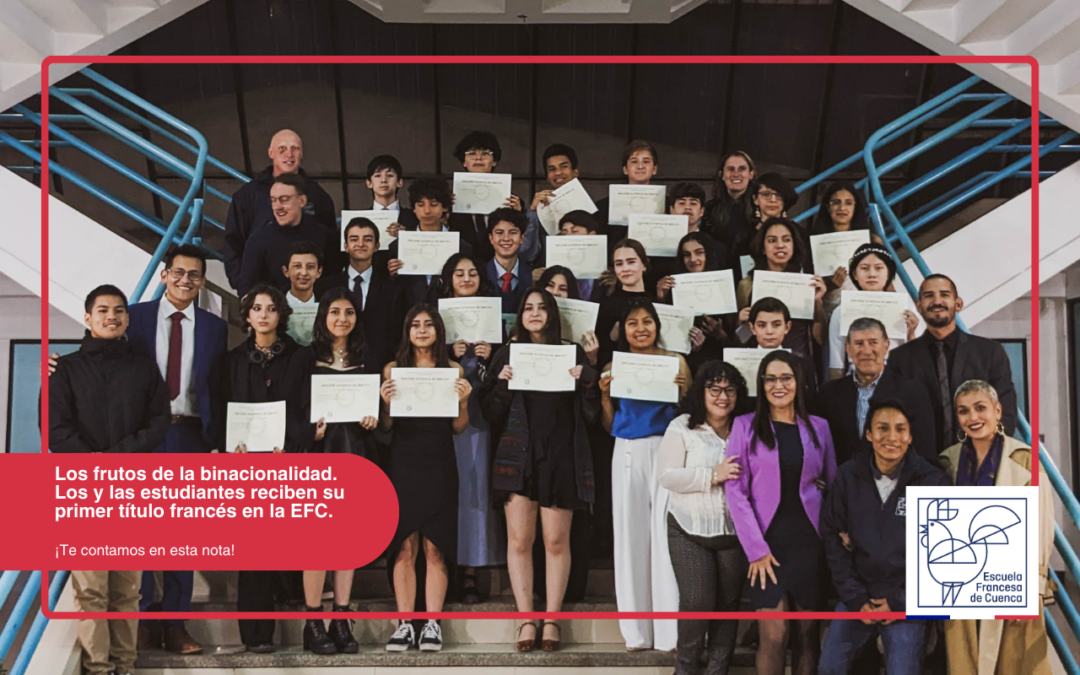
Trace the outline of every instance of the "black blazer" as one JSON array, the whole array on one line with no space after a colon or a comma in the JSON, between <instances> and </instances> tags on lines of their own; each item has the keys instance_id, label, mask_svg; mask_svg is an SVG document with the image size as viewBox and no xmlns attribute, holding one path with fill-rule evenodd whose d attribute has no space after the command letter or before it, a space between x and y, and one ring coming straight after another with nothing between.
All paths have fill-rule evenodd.
<instances>
[{"instance_id":1,"label":"black blazer","mask_svg":"<svg viewBox=\"0 0 1080 675\"><path fill-rule=\"evenodd\" d=\"M887 368L882 374L871 398L871 402L893 399L902 404L907 412L911 428L913 449L923 458L935 466L940 467L938 456L941 449L937 442L934 412L928 393L921 383L898 375ZM833 441L838 466L863 451L872 451L870 444L857 424L856 412L858 399L857 386L849 374L828 382L821 387L818 399L820 415L828 421Z\"/></svg>"},{"instance_id":2,"label":"black blazer","mask_svg":"<svg viewBox=\"0 0 1080 675\"><path fill-rule=\"evenodd\" d=\"M953 392L965 381L975 379L987 381L997 392L1003 411L1002 421L1006 434L1010 436L1015 432L1018 411L1017 396L1013 383L1009 361L1003 347L994 340L960 332L950 376L950 385ZM941 451L959 441L957 437L944 439L944 426L943 407L930 345L934 337L928 331L914 340L891 351L886 364L886 370L921 383L929 392L935 418L936 450ZM951 401L948 401L950 414L954 415L954 429L958 430L955 421L955 411Z\"/></svg>"},{"instance_id":3,"label":"black blazer","mask_svg":"<svg viewBox=\"0 0 1080 675\"><path fill-rule=\"evenodd\" d=\"M394 359L401 336L404 319L409 307L405 303L400 282L385 272L373 267L370 287L367 294L367 302L363 304L361 318L365 341L365 365L373 372L381 373L383 366ZM327 290L339 287L350 288L348 269L338 274L318 279L315 288L316 297L320 297Z\"/></svg>"}]
</instances>

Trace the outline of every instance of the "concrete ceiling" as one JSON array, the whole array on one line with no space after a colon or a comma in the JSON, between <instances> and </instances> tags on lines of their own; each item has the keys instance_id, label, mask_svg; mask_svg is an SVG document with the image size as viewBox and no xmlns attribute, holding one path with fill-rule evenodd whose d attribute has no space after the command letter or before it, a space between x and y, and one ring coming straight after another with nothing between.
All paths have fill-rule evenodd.
<instances>
[{"instance_id":1,"label":"concrete ceiling","mask_svg":"<svg viewBox=\"0 0 1080 675\"><path fill-rule=\"evenodd\" d=\"M407 23L658 23L668 23L679 18L709 0L351 0L354 4L386 22Z\"/></svg>"}]
</instances>

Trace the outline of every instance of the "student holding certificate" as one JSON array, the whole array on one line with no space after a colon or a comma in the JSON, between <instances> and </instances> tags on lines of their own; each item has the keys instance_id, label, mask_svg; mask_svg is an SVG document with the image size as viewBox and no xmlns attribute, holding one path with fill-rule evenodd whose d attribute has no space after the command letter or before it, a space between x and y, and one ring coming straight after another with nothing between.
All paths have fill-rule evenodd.
<instances>
[{"instance_id":1,"label":"student holding certificate","mask_svg":"<svg viewBox=\"0 0 1080 675\"><path fill-rule=\"evenodd\" d=\"M622 170L627 179L627 185L650 185L652 179L657 173L659 164L657 150L650 142L642 140L633 140L624 147L622 157ZM627 225L609 225L610 196L606 196L596 203L597 211L595 215L598 222L607 228L607 235L609 239L609 248L613 248L621 241L627 237Z\"/></svg>"},{"instance_id":2,"label":"student holding certificate","mask_svg":"<svg viewBox=\"0 0 1080 675\"><path fill-rule=\"evenodd\" d=\"M613 250L613 273L610 279L610 284L604 284L597 300L600 305L595 331L600 341L600 362L605 363L610 361L613 350L620 337L620 320L631 301L637 299L648 300L649 296L644 279L646 274L652 267L642 244L633 239L624 239Z\"/></svg>"},{"instance_id":3,"label":"student holding certificate","mask_svg":"<svg viewBox=\"0 0 1080 675\"><path fill-rule=\"evenodd\" d=\"M384 367L380 393L383 403L379 428L385 432L392 430L390 478L399 499L399 519L397 531L388 549L388 560L392 561L395 600L398 612L442 611L451 569L457 559L458 475L453 437L466 429L469 423L468 398L472 389L460 365L450 359L446 344L446 329L438 312L432 305L420 304L410 309L405 319L401 344L396 360ZM397 420L390 416L391 401L398 392L390 373L397 368L454 368L459 374L453 388L458 398L457 417L403 417ZM439 651L442 647L441 625L435 620L427 620L417 641L411 622L401 620L386 646L387 651L406 651L415 645L422 651ZM422 548L427 571L423 607L417 608L418 587L415 563Z\"/></svg>"},{"instance_id":4,"label":"student holding certificate","mask_svg":"<svg viewBox=\"0 0 1080 675\"><path fill-rule=\"evenodd\" d=\"M718 316L700 315L695 318L690 337L692 348L691 354L687 358L692 370L709 360L722 358L722 351L730 333L734 328L734 315ZM720 245L705 233L698 231L689 233L680 240L674 274L697 273L722 269L717 250L714 245ZM657 297L659 301L671 304L675 279L670 275L662 278L657 284ZM729 325L725 327L725 318Z\"/></svg>"},{"instance_id":5,"label":"student holding certificate","mask_svg":"<svg viewBox=\"0 0 1080 675\"><path fill-rule=\"evenodd\" d=\"M870 230L867 208L861 191L848 182L837 181L829 184L821 198L810 229L810 235L816 235L857 230ZM833 270L815 270L825 278L831 289L842 287L848 276L849 270L843 266ZM881 245L881 239L877 234L870 232L871 241Z\"/></svg>"},{"instance_id":6,"label":"student holding certificate","mask_svg":"<svg viewBox=\"0 0 1080 675\"><path fill-rule=\"evenodd\" d=\"M575 510L587 510L594 500L595 480L586 423L597 416L597 374L580 346L575 345L576 365L568 370L576 382L575 390L554 392L509 389L515 374L510 364L512 344L497 351L480 393L485 418L491 423L495 454L492 471L492 485L505 508L508 538L507 560L517 608L523 612L533 612L533 574L532 553L539 508L546 553L546 612L560 611L570 572L570 529ZM555 299L547 291L534 288L525 295L518 309L512 345L562 345L560 317ZM516 650L532 651L539 636L543 651L557 651L562 641L558 623L546 620L541 632L531 620L518 626Z\"/></svg>"},{"instance_id":7,"label":"student holding certificate","mask_svg":"<svg viewBox=\"0 0 1080 675\"><path fill-rule=\"evenodd\" d=\"M676 416L677 404L640 400L611 398L612 366L607 364L600 381L603 426L616 438L611 470L613 499L615 580L618 611L678 611L678 589L668 550L666 514L669 492L659 484L656 468L661 441L669 424ZM691 374L683 357L659 347L660 325L653 303L646 298L628 300L620 322L622 329L618 349L629 353L670 356L679 359L679 374L673 379L682 397L691 385ZM654 649L668 652L677 648L676 620L622 619L619 625L628 650Z\"/></svg>"},{"instance_id":8,"label":"student holding certificate","mask_svg":"<svg viewBox=\"0 0 1080 675\"><path fill-rule=\"evenodd\" d=\"M686 215L688 219L688 234L699 234L703 236L699 241L705 246L711 249L710 256L715 262L713 269L727 269L731 267L727 247L702 228L705 211L705 193L703 188L696 183L680 182L669 188L667 198L669 215ZM660 298L659 287L664 278L684 270L679 267L679 259L683 257L681 246L674 257L654 258L655 267L650 288L656 287ZM736 276L736 282L740 277Z\"/></svg>"},{"instance_id":9,"label":"student holding certificate","mask_svg":"<svg viewBox=\"0 0 1080 675\"><path fill-rule=\"evenodd\" d=\"M547 290L554 298L564 298L576 300L582 299L579 293L580 283L569 268L557 265L545 269L535 286ZM594 330L590 330L585 332L581 343L590 364L595 367L597 363L599 348L599 341Z\"/></svg>"},{"instance_id":10,"label":"student holding certificate","mask_svg":"<svg viewBox=\"0 0 1080 675\"><path fill-rule=\"evenodd\" d=\"M475 130L465 135L456 145L453 155L467 173L493 173L502 156L501 147L496 136L491 132ZM451 230L460 232L464 241L468 243L481 259L485 261L490 260L494 255L494 250L487 236L488 214L472 213L451 213L447 224ZM511 194L502 206L523 212L522 201L518 196ZM530 249L524 257L529 261L536 253ZM456 201L457 196L452 194L452 200Z\"/></svg>"}]
</instances>

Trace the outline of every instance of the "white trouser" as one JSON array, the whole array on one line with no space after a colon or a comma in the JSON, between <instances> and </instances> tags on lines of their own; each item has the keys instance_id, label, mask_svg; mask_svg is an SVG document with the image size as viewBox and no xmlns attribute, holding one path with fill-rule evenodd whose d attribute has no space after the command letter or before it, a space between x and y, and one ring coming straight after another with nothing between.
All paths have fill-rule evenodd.
<instances>
[{"instance_id":1,"label":"white trouser","mask_svg":"<svg viewBox=\"0 0 1080 675\"><path fill-rule=\"evenodd\" d=\"M632 440L616 438L612 463L613 520L614 530L614 566L617 607L620 612L678 611L679 600L677 583L669 556L666 519L669 491L659 485L656 467L662 435ZM675 650L677 643L677 620L620 619L620 630L628 648L652 648L663 651Z\"/></svg>"}]
</instances>

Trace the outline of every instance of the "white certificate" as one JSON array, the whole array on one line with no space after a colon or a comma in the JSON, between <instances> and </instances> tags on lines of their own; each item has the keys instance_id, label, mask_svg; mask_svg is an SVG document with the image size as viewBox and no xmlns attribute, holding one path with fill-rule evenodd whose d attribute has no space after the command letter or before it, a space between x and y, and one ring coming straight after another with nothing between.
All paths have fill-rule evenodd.
<instances>
[{"instance_id":1,"label":"white certificate","mask_svg":"<svg viewBox=\"0 0 1080 675\"><path fill-rule=\"evenodd\" d=\"M455 197L453 213L478 214L488 214L504 205L511 195L511 174L454 172L453 190Z\"/></svg>"},{"instance_id":2,"label":"white certificate","mask_svg":"<svg viewBox=\"0 0 1080 675\"><path fill-rule=\"evenodd\" d=\"M757 270L753 274L752 298L754 302L766 297L773 297L783 302L787 307L792 319L814 319L815 290L812 284L813 275L806 274Z\"/></svg>"},{"instance_id":3,"label":"white certificate","mask_svg":"<svg viewBox=\"0 0 1080 675\"><path fill-rule=\"evenodd\" d=\"M908 307L908 298L905 294L894 292L878 292L841 290L841 301L840 334L846 336L852 323L856 320L864 317L877 319L885 325L888 339L906 341L907 331L904 314Z\"/></svg>"},{"instance_id":4,"label":"white certificate","mask_svg":"<svg viewBox=\"0 0 1080 675\"><path fill-rule=\"evenodd\" d=\"M870 242L870 232L866 230L853 230L844 232L838 232L809 236L815 273L822 276L830 276L839 268L847 269L852 255L859 246Z\"/></svg>"},{"instance_id":5,"label":"white certificate","mask_svg":"<svg viewBox=\"0 0 1080 675\"><path fill-rule=\"evenodd\" d=\"M562 333L562 339L579 344L581 344L585 333L595 330L598 314L599 304L593 302L557 297L556 301L559 309Z\"/></svg>"},{"instance_id":6,"label":"white certificate","mask_svg":"<svg viewBox=\"0 0 1080 675\"><path fill-rule=\"evenodd\" d=\"M379 409L381 377L376 374L327 374L311 376L311 409L310 422L317 423L320 418L328 422L358 422L368 416L378 418Z\"/></svg>"},{"instance_id":7,"label":"white certificate","mask_svg":"<svg viewBox=\"0 0 1080 675\"><path fill-rule=\"evenodd\" d=\"M448 344L461 340L472 343L481 341L499 345L502 341L501 297L467 297L465 298L444 298L438 300L438 308L446 328L446 340Z\"/></svg>"},{"instance_id":8,"label":"white certificate","mask_svg":"<svg viewBox=\"0 0 1080 675\"><path fill-rule=\"evenodd\" d=\"M661 303L655 303L654 306L660 319L661 325L660 335L662 346L666 349L684 354L690 354L692 345L689 336L690 330L693 326L695 311Z\"/></svg>"},{"instance_id":9,"label":"white certificate","mask_svg":"<svg viewBox=\"0 0 1080 675\"><path fill-rule=\"evenodd\" d=\"M513 371L513 377L507 385L510 390L559 392L564 391L574 391L577 380L568 372L577 365L575 345L554 345L511 343L510 348L509 364Z\"/></svg>"},{"instance_id":10,"label":"white certificate","mask_svg":"<svg viewBox=\"0 0 1080 675\"><path fill-rule=\"evenodd\" d=\"M625 226L629 225L628 218L629 214L665 214L666 185L637 185L615 184L609 186L609 207L608 224Z\"/></svg>"},{"instance_id":11,"label":"white certificate","mask_svg":"<svg viewBox=\"0 0 1080 675\"><path fill-rule=\"evenodd\" d=\"M565 214L575 210L582 210L592 213L596 213L597 207L579 180L575 178L556 189L546 205L541 202L538 206L537 213L540 222L545 229L548 235L558 235L558 222Z\"/></svg>"},{"instance_id":12,"label":"white certificate","mask_svg":"<svg viewBox=\"0 0 1080 675\"><path fill-rule=\"evenodd\" d=\"M402 275L440 275L447 259L459 251L459 232L452 232L401 231L398 240L398 257L404 264L398 273Z\"/></svg>"},{"instance_id":13,"label":"white certificate","mask_svg":"<svg viewBox=\"0 0 1080 675\"><path fill-rule=\"evenodd\" d=\"M513 329L516 323L517 315L514 313L503 313L501 316L503 326L505 334L508 340L511 336L512 338Z\"/></svg>"},{"instance_id":14,"label":"white certificate","mask_svg":"<svg viewBox=\"0 0 1080 675\"><path fill-rule=\"evenodd\" d=\"M345 251L346 240L345 229L352 219L362 217L370 220L378 227L379 235L380 250L388 250L393 239L387 232L387 228L393 223L398 222L400 212L396 210L342 210L341 215L341 250Z\"/></svg>"},{"instance_id":15,"label":"white certificate","mask_svg":"<svg viewBox=\"0 0 1080 675\"><path fill-rule=\"evenodd\" d=\"M742 255L740 258L740 269L742 278L746 278L753 269L755 264L751 255Z\"/></svg>"},{"instance_id":16,"label":"white certificate","mask_svg":"<svg viewBox=\"0 0 1080 675\"><path fill-rule=\"evenodd\" d=\"M678 358L673 356L640 354L617 351L613 354L612 368L611 397L661 402L678 403L679 397L679 387L674 381L680 370Z\"/></svg>"},{"instance_id":17,"label":"white certificate","mask_svg":"<svg viewBox=\"0 0 1080 675\"><path fill-rule=\"evenodd\" d=\"M672 275L675 285L672 290L672 302L674 306L690 310L697 314L719 315L738 312L733 273L730 269L709 272L689 273Z\"/></svg>"},{"instance_id":18,"label":"white certificate","mask_svg":"<svg viewBox=\"0 0 1080 675\"><path fill-rule=\"evenodd\" d=\"M628 215L628 237L636 240L644 245L647 255L661 257L677 257L679 242L688 232L688 215L646 214L633 213Z\"/></svg>"},{"instance_id":19,"label":"white certificate","mask_svg":"<svg viewBox=\"0 0 1080 675\"><path fill-rule=\"evenodd\" d=\"M306 346L310 345L312 340L313 328L318 309L318 303L311 303L313 304L289 305L292 311L289 318L289 323L288 334L299 344Z\"/></svg>"},{"instance_id":20,"label":"white certificate","mask_svg":"<svg viewBox=\"0 0 1080 675\"><path fill-rule=\"evenodd\" d=\"M758 395L756 391L758 370L761 362L769 353L776 350L757 348L724 348L722 354L723 360L737 369L743 376L747 384L749 398ZM791 351L786 348L779 351Z\"/></svg>"},{"instance_id":21,"label":"white certificate","mask_svg":"<svg viewBox=\"0 0 1080 675\"><path fill-rule=\"evenodd\" d=\"M457 368L396 368L391 368L390 377L396 385L396 392L390 402L390 417L444 417L457 418L459 410L458 396L454 385L459 376Z\"/></svg>"},{"instance_id":22,"label":"white certificate","mask_svg":"<svg viewBox=\"0 0 1080 675\"><path fill-rule=\"evenodd\" d=\"M248 452L271 452L276 448L284 449L286 425L286 401L276 401L264 403L249 403L229 402L227 406L227 429L225 446L226 452L234 452L239 445L244 444Z\"/></svg>"},{"instance_id":23,"label":"white certificate","mask_svg":"<svg viewBox=\"0 0 1080 675\"><path fill-rule=\"evenodd\" d=\"M578 279L597 279L607 267L607 237L602 235L591 235L579 236L567 235L549 237L545 240L546 254L546 267L561 265L570 269Z\"/></svg>"}]
</instances>

